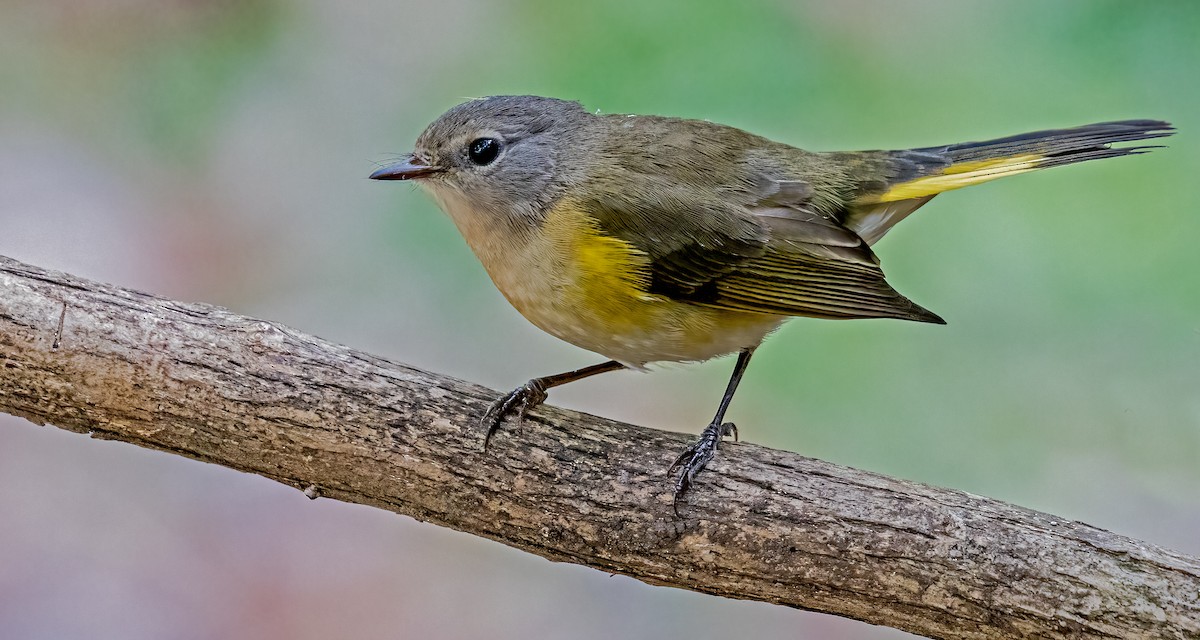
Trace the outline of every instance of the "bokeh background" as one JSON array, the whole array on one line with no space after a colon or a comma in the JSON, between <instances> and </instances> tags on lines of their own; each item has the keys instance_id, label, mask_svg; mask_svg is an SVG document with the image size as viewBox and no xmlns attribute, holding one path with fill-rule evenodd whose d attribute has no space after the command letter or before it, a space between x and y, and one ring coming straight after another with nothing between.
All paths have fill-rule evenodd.
<instances>
[{"instance_id":1,"label":"bokeh background","mask_svg":"<svg viewBox=\"0 0 1200 640\"><path fill-rule=\"evenodd\" d=\"M1011 501L1200 555L1200 50L1200 2L1024 1L999 3L746 0L742 2L556 2L549 0L303 1L0 0L0 255L185 300L211 302L422 367L507 389L531 377L591 363L597 358L538 332L507 306L447 219L411 186L364 179L378 164L405 150L428 121L467 96L533 92L581 100L590 108L708 118L817 150L925 146L1119 118L1164 118L1180 127L1167 149L1145 156L1057 169L944 195L893 231L877 248L896 287L949 319L947 327L880 321L792 321L761 350L730 413L750 441L889 474ZM879 639L911 636L827 616L655 587L581 567L555 564L493 543L368 508L318 500L257 477L0 416L0 638L12 639L289 638L721 638L746 636ZM697 432L710 417L733 362L606 376L553 393L555 403L673 430Z\"/></svg>"}]
</instances>

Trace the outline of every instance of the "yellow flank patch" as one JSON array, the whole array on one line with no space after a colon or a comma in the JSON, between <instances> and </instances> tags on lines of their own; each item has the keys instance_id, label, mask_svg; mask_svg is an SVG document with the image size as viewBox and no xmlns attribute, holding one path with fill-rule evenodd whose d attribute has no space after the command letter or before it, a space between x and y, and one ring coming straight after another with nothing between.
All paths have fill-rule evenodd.
<instances>
[{"instance_id":1,"label":"yellow flank patch","mask_svg":"<svg viewBox=\"0 0 1200 640\"><path fill-rule=\"evenodd\" d=\"M928 176L895 185L879 196L870 198L870 202L884 203L930 196L946 191L982 183L999 178L1027 172L1038 169L1038 162L1044 158L1036 153L972 162L956 163L936 175Z\"/></svg>"},{"instance_id":2,"label":"yellow flank patch","mask_svg":"<svg viewBox=\"0 0 1200 640\"><path fill-rule=\"evenodd\" d=\"M632 244L604 232L596 218L575 202L563 201L548 211L541 227L529 235L505 237L487 245L489 251L480 254L491 276L507 299L533 324L568 342L635 367L658 361L700 361L756 345L783 320L781 316L692 304L649 292L651 273L649 255Z\"/></svg>"},{"instance_id":3,"label":"yellow flank patch","mask_svg":"<svg viewBox=\"0 0 1200 640\"><path fill-rule=\"evenodd\" d=\"M555 252L565 258L561 275L565 281L562 293L568 298L567 303L578 308L580 313L595 315L615 325L625 325L638 322L636 307L645 304L649 282L649 268L647 255L622 239L604 233L594 218L574 204L565 202L555 207L547 216L543 229Z\"/></svg>"}]
</instances>

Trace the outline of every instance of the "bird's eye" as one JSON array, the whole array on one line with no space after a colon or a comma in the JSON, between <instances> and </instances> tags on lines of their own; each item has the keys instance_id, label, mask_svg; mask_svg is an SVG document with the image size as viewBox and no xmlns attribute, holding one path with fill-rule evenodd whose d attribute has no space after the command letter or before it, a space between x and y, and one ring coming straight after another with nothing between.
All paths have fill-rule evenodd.
<instances>
[{"instance_id":1,"label":"bird's eye","mask_svg":"<svg viewBox=\"0 0 1200 640\"><path fill-rule=\"evenodd\" d=\"M468 147L468 156L473 163L480 166L485 166L491 164L497 157L501 146L498 140L490 138L480 138L471 142Z\"/></svg>"}]
</instances>

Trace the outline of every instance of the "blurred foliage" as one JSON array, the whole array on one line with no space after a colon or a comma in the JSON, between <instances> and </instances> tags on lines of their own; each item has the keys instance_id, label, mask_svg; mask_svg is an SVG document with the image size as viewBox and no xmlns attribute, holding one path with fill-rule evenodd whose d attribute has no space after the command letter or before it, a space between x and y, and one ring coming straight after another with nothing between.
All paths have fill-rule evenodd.
<instances>
[{"instance_id":1,"label":"blurred foliage","mask_svg":"<svg viewBox=\"0 0 1200 640\"><path fill-rule=\"evenodd\" d=\"M238 99L239 93L249 90L243 82L269 48L274 36L281 27L280 12L273 2L257 0L251 2L199 3L194 25L155 37L131 51L121 79L125 86L117 90L130 100L124 105L130 118L141 122L136 131L165 152L187 158L204 159L213 128L222 122L222 107Z\"/></svg>"},{"instance_id":2,"label":"blurred foliage","mask_svg":"<svg viewBox=\"0 0 1200 640\"><path fill-rule=\"evenodd\" d=\"M0 78L27 110L44 115L47 108L66 123L113 146L138 145L172 161L199 162L206 158L215 129L222 121L222 107L238 102L250 88L242 82L267 52L277 32L286 24L275 0L145 3L133 1L115 2L48 2L30 6L1 28L13 56L0 69Z\"/></svg>"}]
</instances>

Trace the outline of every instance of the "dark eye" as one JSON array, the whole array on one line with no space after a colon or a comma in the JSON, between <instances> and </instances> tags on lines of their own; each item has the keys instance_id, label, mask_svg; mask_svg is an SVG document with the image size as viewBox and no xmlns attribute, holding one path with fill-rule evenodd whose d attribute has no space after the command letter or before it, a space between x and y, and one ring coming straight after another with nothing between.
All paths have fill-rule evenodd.
<instances>
[{"instance_id":1,"label":"dark eye","mask_svg":"<svg viewBox=\"0 0 1200 640\"><path fill-rule=\"evenodd\" d=\"M471 142L468 147L468 155L470 159L474 164L482 166L490 164L497 158L501 146L498 140L490 138L480 138Z\"/></svg>"}]
</instances>

